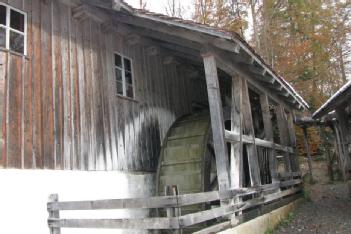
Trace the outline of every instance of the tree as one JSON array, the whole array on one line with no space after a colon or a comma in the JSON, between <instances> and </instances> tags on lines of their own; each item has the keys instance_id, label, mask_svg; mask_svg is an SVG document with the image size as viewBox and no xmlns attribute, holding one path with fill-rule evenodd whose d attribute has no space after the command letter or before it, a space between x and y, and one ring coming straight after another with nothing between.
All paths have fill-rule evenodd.
<instances>
[{"instance_id":1,"label":"tree","mask_svg":"<svg viewBox=\"0 0 351 234\"><path fill-rule=\"evenodd\" d=\"M146 8L147 3L146 0L139 0L139 8L145 10Z\"/></svg>"},{"instance_id":2,"label":"tree","mask_svg":"<svg viewBox=\"0 0 351 234\"><path fill-rule=\"evenodd\" d=\"M194 10L193 19L197 22L224 29L230 32L235 32L239 33L244 37L244 31L247 27L246 14L246 3L242 0L195 0L194 5Z\"/></svg>"},{"instance_id":3,"label":"tree","mask_svg":"<svg viewBox=\"0 0 351 234\"><path fill-rule=\"evenodd\" d=\"M178 0L168 0L166 4L165 9L167 15L172 17L183 18L184 8L183 6L182 8L180 1Z\"/></svg>"}]
</instances>

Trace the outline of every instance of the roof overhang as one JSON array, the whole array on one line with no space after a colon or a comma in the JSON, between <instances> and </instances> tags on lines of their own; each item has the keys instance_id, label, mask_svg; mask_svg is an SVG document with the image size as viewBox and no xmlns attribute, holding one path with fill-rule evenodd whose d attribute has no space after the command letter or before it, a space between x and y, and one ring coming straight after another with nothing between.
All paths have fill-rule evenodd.
<instances>
[{"instance_id":1,"label":"roof overhang","mask_svg":"<svg viewBox=\"0 0 351 234\"><path fill-rule=\"evenodd\" d=\"M333 111L340 106L346 103L346 102L350 102L351 98L351 80L348 82L342 87L331 97L314 113L312 117L316 119L320 118L328 114Z\"/></svg>"},{"instance_id":2,"label":"roof overhang","mask_svg":"<svg viewBox=\"0 0 351 234\"><path fill-rule=\"evenodd\" d=\"M290 105L299 110L310 108L303 98L297 93L293 87L273 70L238 34L232 33L216 28L190 21L177 18L174 18L159 14L133 8L121 0L84 0L87 4L105 9L120 12L117 14L113 14L113 18L117 21L143 29L144 28L169 37L164 40L169 41L171 36L174 44L178 41L173 38L178 38L186 42L177 44L177 49L184 49L186 53L189 53L189 49L183 46L186 44L195 51L198 51L198 57L204 49L214 48L219 58L226 63L225 67L230 68L233 64L237 67L243 68L250 72L250 77L263 84L280 97ZM144 33L151 37L153 33ZM192 55L196 58L196 53Z\"/></svg>"}]
</instances>

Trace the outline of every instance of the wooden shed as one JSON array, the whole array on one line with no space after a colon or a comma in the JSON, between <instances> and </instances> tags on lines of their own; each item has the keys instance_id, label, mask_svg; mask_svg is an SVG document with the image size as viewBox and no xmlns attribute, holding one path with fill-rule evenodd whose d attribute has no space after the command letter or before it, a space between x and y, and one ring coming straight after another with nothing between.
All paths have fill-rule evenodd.
<instances>
[{"instance_id":1,"label":"wooden shed","mask_svg":"<svg viewBox=\"0 0 351 234\"><path fill-rule=\"evenodd\" d=\"M324 122L328 121L332 123L331 127L332 127L337 143L337 150L339 157L339 161L340 169L343 175L344 179L351 179L351 80L342 87L331 97L313 114L313 118L320 121Z\"/></svg>"},{"instance_id":2,"label":"wooden shed","mask_svg":"<svg viewBox=\"0 0 351 234\"><path fill-rule=\"evenodd\" d=\"M156 189L155 195L165 195L167 186L177 186L180 195L213 192L222 203L211 204L227 211L228 199L239 202L262 197L250 209L300 192L299 170L294 129L295 112L309 107L289 83L281 77L238 35L197 23L133 8L120 0L0 0L0 66L1 142L2 154L0 162L1 172L12 169L35 171L49 170L52 176L69 171L107 172L153 174L156 178L153 185L146 185ZM174 229L183 228L219 218L212 216L194 221L171 225L169 220L157 225L151 220L143 229ZM55 215L60 208L60 203L50 203L55 211L49 221L53 232L61 227L84 227L83 223L72 223L60 220ZM208 204L181 210L184 215L208 210L209 200L200 200ZM112 225L106 223L105 227L128 228L122 220ZM88 223L87 227L104 226L100 221ZM243 212L233 208L229 215ZM225 216L229 212L214 212ZM219 192L227 192L226 199ZM129 228L138 226L130 223ZM92 183L91 187L99 185Z\"/></svg>"}]
</instances>

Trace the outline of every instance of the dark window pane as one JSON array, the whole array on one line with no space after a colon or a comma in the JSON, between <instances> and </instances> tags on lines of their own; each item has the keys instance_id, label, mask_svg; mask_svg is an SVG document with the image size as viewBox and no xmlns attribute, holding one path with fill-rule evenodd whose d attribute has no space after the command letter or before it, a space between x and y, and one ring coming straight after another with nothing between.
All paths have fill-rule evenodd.
<instances>
[{"instance_id":1,"label":"dark window pane","mask_svg":"<svg viewBox=\"0 0 351 234\"><path fill-rule=\"evenodd\" d=\"M0 26L0 47L6 47L6 30L5 28L1 28Z\"/></svg>"},{"instance_id":2,"label":"dark window pane","mask_svg":"<svg viewBox=\"0 0 351 234\"><path fill-rule=\"evenodd\" d=\"M10 31L10 50L20 53L24 54L24 36L18 33Z\"/></svg>"},{"instance_id":3,"label":"dark window pane","mask_svg":"<svg viewBox=\"0 0 351 234\"><path fill-rule=\"evenodd\" d=\"M0 5L0 24L6 25L6 7L2 5Z\"/></svg>"},{"instance_id":4,"label":"dark window pane","mask_svg":"<svg viewBox=\"0 0 351 234\"><path fill-rule=\"evenodd\" d=\"M115 66L117 66L121 68L122 68L122 60L121 56L120 56L116 54L115 55Z\"/></svg>"},{"instance_id":5,"label":"dark window pane","mask_svg":"<svg viewBox=\"0 0 351 234\"><path fill-rule=\"evenodd\" d=\"M131 63L129 59L124 58L124 69L128 71L131 71Z\"/></svg>"},{"instance_id":6,"label":"dark window pane","mask_svg":"<svg viewBox=\"0 0 351 234\"><path fill-rule=\"evenodd\" d=\"M115 69L116 71L116 80L122 82L122 71L119 69Z\"/></svg>"},{"instance_id":7,"label":"dark window pane","mask_svg":"<svg viewBox=\"0 0 351 234\"><path fill-rule=\"evenodd\" d=\"M128 84L132 84L132 73L127 71L126 70L125 75L126 81Z\"/></svg>"},{"instance_id":8,"label":"dark window pane","mask_svg":"<svg viewBox=\"0 0 351 234\"><path fill-rule=\"evenodd\" d=\"M121 82L117 82L117 94L123 95L123 84Z\"/></svg>"},{"instance_id":9,"label":"dark window pane","mask_svg":"<svg viewBox=\"0 0 351 234\"><path fill-rule=\"evenodd\" d=\"M127 96L131 98L134 98L133 91L133 87L131 85L127 85L126 89L127 88L126 92L127 90Z\"/></svg>"},{"instance_id":10,"label":"dark window pane","mask_svg":"<svg viewBox=\"0 0 351 234\"><path fill-rule=\"evenodd\" d=\"M10 27L19 31L24 32L24 15L16 11L12 10L11 9L10 18Z\"/></svg>"}]
</instances>

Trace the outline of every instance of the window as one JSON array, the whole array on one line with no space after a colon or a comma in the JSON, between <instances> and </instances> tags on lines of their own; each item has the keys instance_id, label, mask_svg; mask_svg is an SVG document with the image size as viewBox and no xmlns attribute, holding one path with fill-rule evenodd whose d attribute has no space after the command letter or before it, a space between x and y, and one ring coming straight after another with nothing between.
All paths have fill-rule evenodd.
<instances>
[{"instance_id":1,"label":"window","mask_svg":"<svg viewBox=\"0 0 351 234\"><path fill-rule=\"evenodd\" d=\"M26 52L26 14L9 6L0 3L0 46L7 49L21 54L25 54Z\"/></svg>"},{"instance_id":2,"label":"window","mask_svg":"<svg viewBox=\"0 0 351 234\"><path fill-rule=\"evenodd\" d=\"M131 98L134 98L133 80L132 63L130 59L125 57L118 54L115 54L115 68L116 84L117 94L120 95Z\"/></svg>"}]
</instances>

